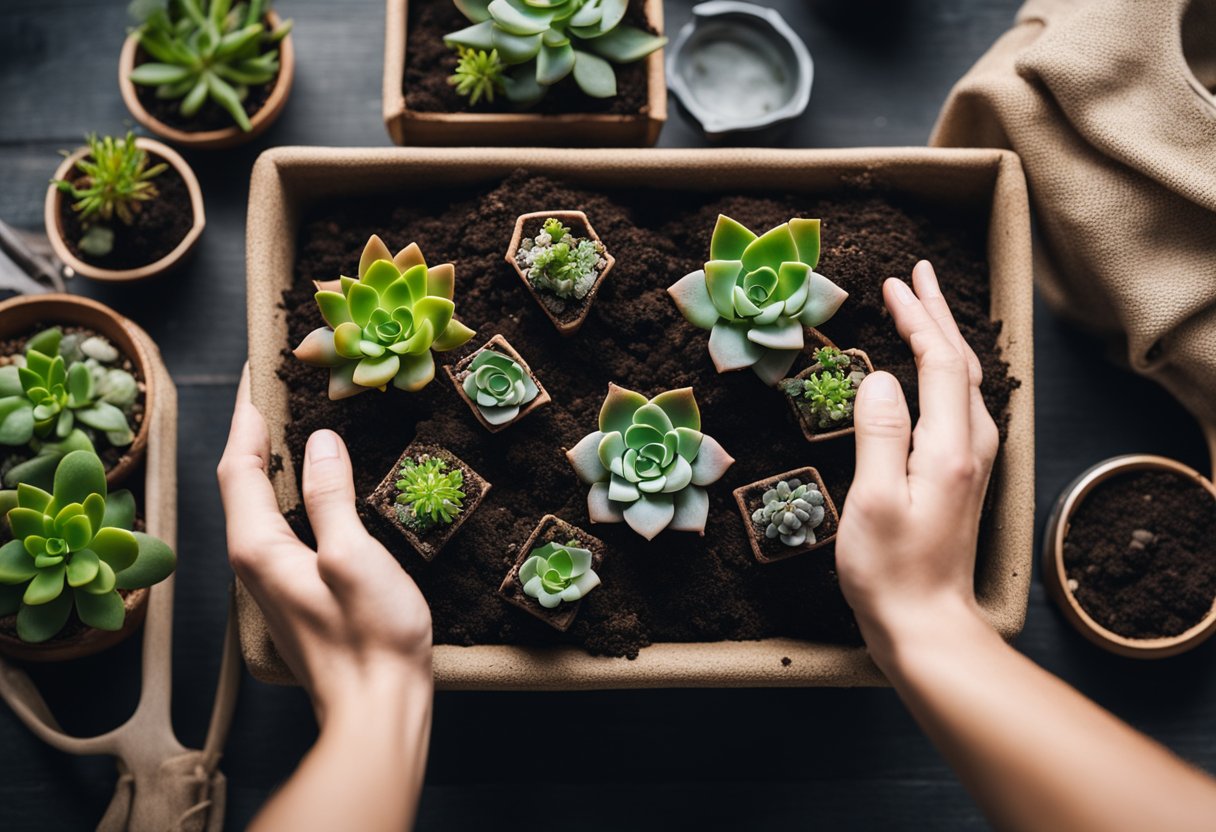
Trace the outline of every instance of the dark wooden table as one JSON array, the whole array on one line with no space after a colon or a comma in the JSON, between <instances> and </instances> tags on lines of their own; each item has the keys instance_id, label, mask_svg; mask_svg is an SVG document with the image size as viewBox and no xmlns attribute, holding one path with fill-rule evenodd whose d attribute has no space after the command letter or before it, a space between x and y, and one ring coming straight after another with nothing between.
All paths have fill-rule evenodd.
<instances>
[{"instance_id":1,"label":"dark wooden table","mask_svg":"<svg viewBox=\"0 0 1216 832\"><path fill-rule=\"evenodd\" d=\"M668 691L554 694L445 693L437 696L429 767L419 823L423 829L536 828L887 828L943 829L984 827L980 812L889 690ZM205 188L208 226L196 257L186 270L159 283L116 288L75 281L71 290L100 298L143 324L160 344L180 392L180 524L173 711L180 735L190 745L202 742L214 682L231 576L225 557L222 517L214 475L245 350L243 229L249 169L258 152L273 145L385 146L389 141L379 117L384 5L378 0L281 0L279 10L295 19L299 67L290 103L280 122L252 146L225 153L187 153ZM949 87L1012 21L1018 0L806 0L771 0L807 41L817 65L812 104L785 142L802 147L923 144ZM0 217L22 228L41 228L43 191L61 150L75 147L85 132L120 133L130 122L115 84L117 55L128 24L124 0L3 0L0 33ZM1096 345L1064 329L1042 308L1036 309L1037 469L1036 528L1061 487L1084 467L1113 453L1162 452L1206 470L1208 463L1198 430L1175 403L1150 383L1107 365ZM1216 642L1178 659L1148 665L1104 655L1084 642L1060 619L1036 578L1020 650L1200 766L1216 771ZM0 709L0 828L11 830L91 829L108 801L115 774L109 759L69 759L36 741L7 710ZM223 767L229 778L228 827L242 829L313 741L315 727L304 694L246 680ZM79 733L103 731L131 713L138 686L137 638L101 657L33 673L66 727ZM538 705L577 724L577 747L565 749L559 766L550 755L504 738L501 726ZM660 142L666 146L700 146L700 135L675 112ZM667 0L670 32L686 21L693 0ZM526 798L541 788L551 815Z\"/></svg>"}]
</instances>

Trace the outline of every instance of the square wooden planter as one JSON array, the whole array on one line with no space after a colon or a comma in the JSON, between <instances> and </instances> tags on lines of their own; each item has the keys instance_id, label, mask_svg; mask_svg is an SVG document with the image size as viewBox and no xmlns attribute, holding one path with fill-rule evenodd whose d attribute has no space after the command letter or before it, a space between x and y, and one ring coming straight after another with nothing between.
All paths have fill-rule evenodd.
<instances>
[{"instance_id":1,"label":"square wooden planter","mask_svg":"<svg viewBox=\"0 0 1216 832\"><path fill-rule=\"evenodd\" d=\"M849 426L832 430L816 430L799 402L783 390L781 390L807 442L818 442L854 434L856 430L851 421ZM840 350L842 354L850 356L855 362L863 363L867 376L876 370L866 353L857 349ZM817 362L795 375L793 379L804 380L812 374L822 370L822 366Z\"/></svg>"},{"instance_id":2,"label":"square wooden planter","mask_svg":"<svg viewBox=\"0 0 1216 832\"><path fill-rule=\"evenodd\" d=\"M501 334L496 334L483 346L462 359L455 365L445 365L444 369L455 388L459 397L466 403L477 420L491 433L496 433L518 422L535 410L549 403L552 399L529 365ZM538 393L534 399L522 407L514 419L497 425L490 423L481 412L476 403L465 394L463 384L469 366L477 355L487 349L493 350L514 360L535 383Z\"/></svg>"},{"instance_id":3,"label":"square wooden planter","mask_svg":"<svg viewBox=\"0 0 1216 832\"><path fill-rule=\"evenodd\" d=\"M284 147L265 152L254 166L247 233L249 342L253 400L267 420L273 451L287 458L288 390L277 374L288 329L281 293L293 284L299 225L312 207L329 199L470 186L498 182L520 167L585 188L631 188L679 191L707 201L722 193L798 193L817 198L840 190L843 182L866 181L894 196L971 212L989 218L988 249L992 315L1004 321L999 344L1021 386L1010 395L1008 435L1000 450L992 479L985 537L977 557L975 586L985 618L1008 640L1021 630L1027 605L1033 548L1034 472L1032 298L1029 214L1025 181L1017 155L1001 150L916 148L801 150L604 150L472 148L342 149ZM470 646L437 645L434 652L434 678L441 689L579 689L660 687L847 686L886 684L863 647L780 638L753 641L702 643L658 643L642 649L637 660L593 656L575 647ZM239 594L242 648L253 673L261 679L291 683L291 675L275 650L257 605L243 590ZM288 461L272 477L280 505L285 511L301 503L295 465ZM656 287L665 287L673 276L655 274Z\"/></svg>"},{"instance_id":4,"label":"square wooden planter","mask_svg":"<svg viewBox=\"0 0 1216 832\"><path fill-rule=\"evenodd\" d=\"M566 113L561 114L505 113L411 111L407 108L404 88L409 0L386 0L385 49L383 83L383 117L392 141L397 145L644 147L654 145L667 118L667 90L665 72L664 50L660 49L644 58L647 75L647 104L636 114ZM643 0L647 22L659 33L664 33L662 0Z\"/></svg>"},{"instance_id":5,"label":"square wooden planter","mask_svg":"<svg viewBox=\"0 0 1216 832\"><path fill-rule=\"evenodd\" d=\"M565 543L571 540L577 540L580 547L592 552L592 570L600 570L604 557L605 546L601 540L553 515L545 515L519 551L518 557L499 588L499 595L507 602L544 621L560 631L566 631L573 622L582 603L582 599L569 603L564 602L552 610L542 607L537 600L525 594L519 578L520 569L533 550L551 542Z\"/></svg>"},{"instance_id":6,"label":"square wooden planter","mask_svg":"<svg viewBox=\"0 0 1216 832\"><path fill-rule=\"evenodd\" d=\"M834 540L839 522L838 511L827 487L816 468L806 466L751 483L736 489L732 493L748 531L749 542L756 560L764 564L778 562L819 548ZM825 517L815 531L815 540L796 547L787 547L779 542L767 546L763 531L752 519L753 512L763 506L761 498L765 491L775 487L779 482L798 479L801 484L814 483L824 498Z\"/></svg>"}]
</instances>

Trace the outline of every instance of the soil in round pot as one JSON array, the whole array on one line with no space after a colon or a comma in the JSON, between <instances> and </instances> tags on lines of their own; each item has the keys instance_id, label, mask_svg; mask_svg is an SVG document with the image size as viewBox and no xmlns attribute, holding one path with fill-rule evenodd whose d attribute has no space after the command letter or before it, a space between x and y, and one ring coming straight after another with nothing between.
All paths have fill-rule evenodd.
<instances>
[{"instance_id":1,"label":"soil in round pot","mask_svg":"<svg viewBox=\"0 0 1216 832\"><path fill-rule=\"evenodd\" d=\"M1160 471L1126 471L1095 486L1074 511L1064 543L1063 556L1068 590L1094 621L1114 633L1133 639L1152 639L1181 635L1210 613L1216 598L1216 504L1208 491L1187 477Z\"/></svg>"},{"instance_id":2,"label":"soil in round pot","mask_svg":"<svg viewBox=\"0 0 1216 832\"><path fill-rule=\"evenodd\" d=\"M184 116L180 113L181 99L158 99L155 87L136 84L135 89L139 102L153 118L171 127L188 132L200 132L224 130L238 126L231 115L213 100L209 98L192 118ZM252 120L268 101L281 76L281 70L269 83L248 86L247 95L243 102L248 117ZM151 59L141 47L136 53L135 67Z\"/></svg>"},{"instance_id":3,"label":"soil in round pot","mask_svg":"<svg viewBox=\"0 0 1216 832\"><path fill-rule=\"evenodd\" d=\"M435 644L575 645L597 655L634 656L649 643L759 639L778 636L847 644L861 643L855 621L835 578L833 545L777 564L757 564L731 490L800 465L814 465L836 495L845 496L853 477L854 451L851 441L807 444L786 406L749 371L717 374L709 358L706 333L685 321L665 290L675 278L703 266L717 215L722 212L754 228L771 228L795 216L823 218L823 256L818 270L851 293L849 299L823 330L836 343L863 344L872 361L897 376L917 417L917 379L914 359L890 322L881 298L881 276L908 273L921 256L934 261L964 335L975 349L984 369L983 395L1003 434L1010 392L1017 386L996 346L1001 323L990 320L985 218L858 189L820 197L629 189L585 190L523 170L498 183L329 202L306 217L298 236L294 287L284 293L288 351L321 323L311 282L351 273L372 232L400 246L416 240L431 261L456 264L456 315L480 334L465 347L438 357L443 363L455 363L494 333L503 333L545 383L553 401L494 440L471 418L450 383L433 383L417 393L371 391L337 402L327 399L328 373L289 357L278 369L288 388L287 457L298 468L309 433L320 428L335 429L349 445L359 495L371 493L404 446L416 439L451 450L495 486L440 557L427 564L396 534L377 533L415 578L432 607ZM562 453L593 429L610 380L650 395L684 385L693 386L706 430L738 461L708 491L710 507L705 535L666 531L649 544L623 524L590 525L586 492ZM502 256L518 215L556 205L577 206L586 212L618 261L578 335L565 339L550 323ZM588 596L565 634L504 604L496 593L518 553L509 544L527 539L538 518L552 514L602 539L613 575ZM310 534L305 513L292 511L292 526L307 539ZM986 520L981 529L981 552L994 532ZM364 516L375 529L378 515L365 505Z\"/></svg>"}]
</instances>

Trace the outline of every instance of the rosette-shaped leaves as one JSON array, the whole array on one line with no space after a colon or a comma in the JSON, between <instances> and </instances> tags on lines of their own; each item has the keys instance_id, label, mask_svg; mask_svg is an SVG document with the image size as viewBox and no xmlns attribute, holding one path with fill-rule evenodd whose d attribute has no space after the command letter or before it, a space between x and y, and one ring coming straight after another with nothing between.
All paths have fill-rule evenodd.
<instances>
[{"instance_id":1,"label":"rosette-shaped leaves","mask_svg":"<svg viewBox=\"0 0 1216 832\"><path fill-rule=\"evenodd\" d=\"M817 327L831 318L847 297L847 293L827 278L814 271L820 252L820 221L816 219L793 219L758 236L730 217L719 215L711 241L710 259L702 268L683 277L667 290L688 322L710 331L709 352L717 371L724 372L751 367L766 384L775 385L789 370L804 345L804 327Z\"/></svg>"},{"instance_id":2,"label":"rosette-shaped leaves","mask_svg":"<svg viewBox=\"0 0 1216 832\"><path fill-rule=\"evenodd\" d=\"M135 516L135 502L129 491L107 494L104 466L95 454L75 450L64 457L56 470L52 493L23 483L17 489L17 506L6 514L14 539L0 547L0 615L17 614L17 633L22 640L33 643L49 640L62 629L74 607L83 624L103 630L119 630L123 624L126 610L118 590L147 587L166 579L176 566L175 555L166 543L148 535L131 531Z\"/></svg>"},{"instance_id":3,"label":"rosette-shaped leaves","mask_svg":"<svg viewBox=\"0 0 1216 832\"><path fill-rule=\"evenodd\" d=\"M463 391L476 405L487 422L492 425L504 424L518 417L521 407L535 399L539 393L537 385L519 363L509 357L490 349L483 349L474 358L469 367L469 372L463 382Z\"/></svg>"},{"instance_id":4,"label":"rosette-shaped leaves","mask_svg":"<svg viewBox=\"0 0 1216 832\"><path fill-rule=\"evenodd\" d=\"M359 262L358 279L346 277L319 284L315 299L328 326L312 331L293 352L297 358L312 365L330 368L329 398L338 400L372 389L385 390L390 381L396 388L416 393L434 378L435 366L432 351L441 352L459 347L476 333L453 318L454 268L450 263L428 268L417 244L411 244L393 257L378 235L370 237Z\"/></svg>"},{"instance_id":5,"label":"rosette-shaped leaves","mask_svg":"<svg viewBox=\"0 0 1216 832\"><path fill-rule=\"evenodd\" d=\"M755 511L752 516L753 522L764 528L765 536L770 539L779 538L785 546L796 547L816 541L814 531L825 519L824 497L816 483L802 483L797 478L788 481L782 480L774 488L767 491L762 496L763 506Z\"/></svg>"},{"instance_id":6,"label":"rosette-shaped leaves","mask_svg":"<svg viewBox=\"0 0 1216 832\"><path fill-rule=\"evenodd\" d=\"M543 608L552 609L564 602L576 602L602 583L592 568L592 551L578 547L578 540L572 540L566 544L551 542L533 550L528 558L520 567L519 576L525 594L537 600Z\"/></svg>"},{"instance_id":7,"label":"rosette-shaped leaves","mask_svg":"<svg viewBox=\"0 0 1216 832\"><path fill-rule=\"evenodd\" d=\"M599 430L588 435L566 454L579 478L591 485L587 503L591 522L625 522L646 539L652 539L665 528L703 533L710 503L703 487L718 480L734 460L715 439L701 432L700 412L691 388L673 389L648 400L642 394L611 384L599 416Z\"/></svg>"}]
</instances>

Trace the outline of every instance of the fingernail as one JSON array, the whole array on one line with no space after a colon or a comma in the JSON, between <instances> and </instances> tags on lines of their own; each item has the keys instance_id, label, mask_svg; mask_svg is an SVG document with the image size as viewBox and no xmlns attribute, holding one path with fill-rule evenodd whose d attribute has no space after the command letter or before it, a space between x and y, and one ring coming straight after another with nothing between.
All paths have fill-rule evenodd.
<instances>
[{"instance_id":1,"label":"fingernail","mask_svg":"<svg viewBox=\"0 0 1216 832\"><path fill-rule=\"evenodd\" d=\"M894 377L886 373L876 373L868 377L863 386L864 397L869 400L890 402L898 399L899 392L898 385Z\"/></svg>"},{"instance_id":2,"label":"fingernail","mask_svg":"<svg viewBox=\"0 0 1216 832\"><path fill-rule=\"evenodd\" d=\"M925 260L920 260L913 270L921 272L921 298L935 298L941 296L940 288L937 280L935 271L929 261Z\"/></svg>"},{"instance_id":3,"label":"fingernail","mask_svg":"<svg viewBox=\"0 0 1216 832\"><path fill-rule=\"evenodd\" d=\"M332 459L339 457L339 448L336 434L328 430L322 430L314 433L310 439L308 447L308 453L309 461L313 463L324 460Z\"/></svg>"},{"instance_id":4,"label":"fingernail","mask_svg":"<svg viewBox=\"0 0 1216 832\"><path fill-rule=\"evenodd\" d=\"M912 303L916 300L915 296L909 286L903 280L895 279L893 283L893 292L896 297L904 306Z\"/></svg>"}]
</instances>

